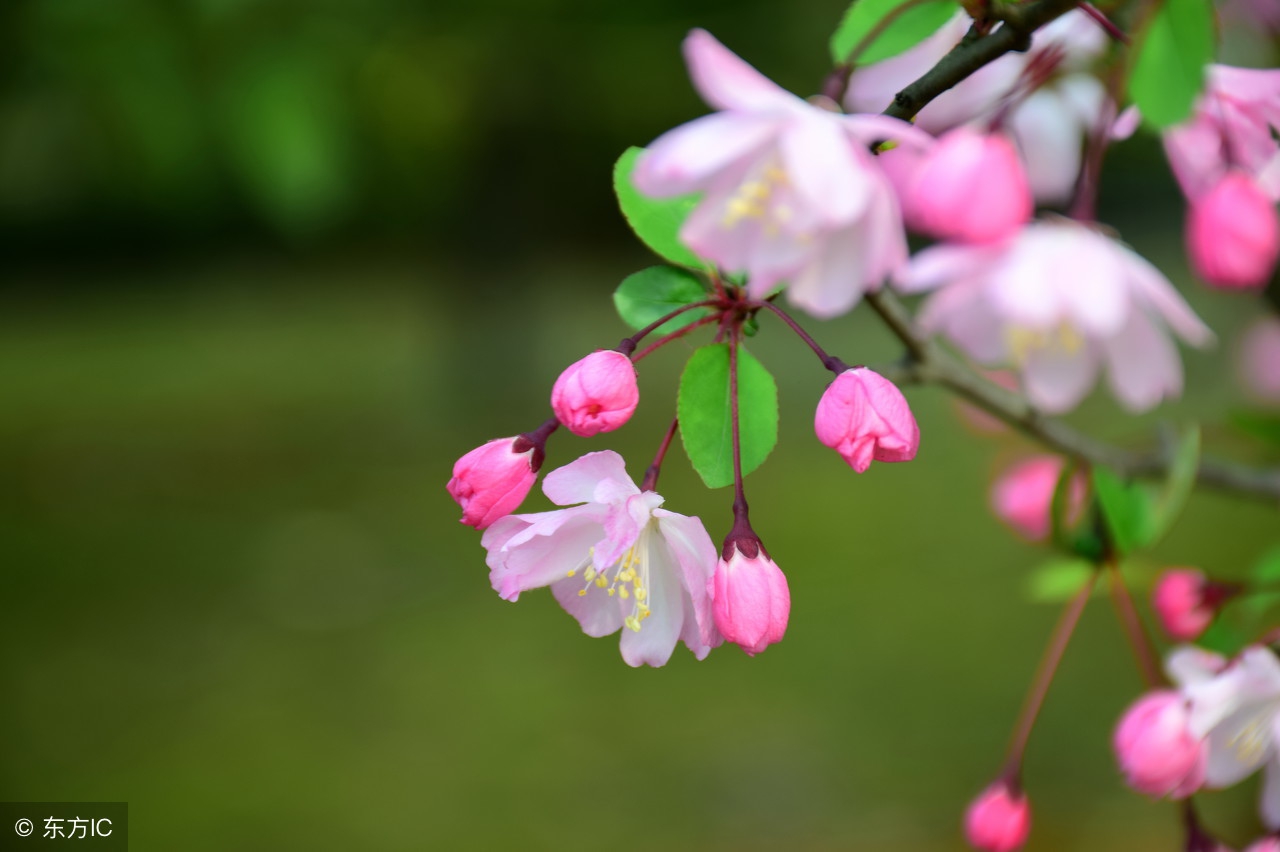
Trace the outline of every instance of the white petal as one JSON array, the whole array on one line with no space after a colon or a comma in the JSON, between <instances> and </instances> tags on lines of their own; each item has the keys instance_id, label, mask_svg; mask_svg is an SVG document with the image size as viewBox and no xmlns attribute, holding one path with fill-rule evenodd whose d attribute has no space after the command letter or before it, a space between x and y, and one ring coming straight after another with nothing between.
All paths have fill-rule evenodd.
<instances>
[{"instance_id":1,"label":"white petal","mask_svg":"<svg viewBox=\"0 0 1280 852\"><path fill-rule=\"evenodd\" d=\"M651 615L642 621L639 631L624 626L620 643L621 654L629 666L647 665L662 666L669 660L683 628L684 613L681 586L676 573L678 569L667 548L656 542L646 541L647 551L643 558L647 560L649 575L647 591Z\"/></svg>"},{"instance_id":2,"label":"white petal","mask_svg":"<svg viewBox=\"0 0 1280 852\"><path fill-rule=\"evenodd\" d=\"M712 114L687 123L667 132L651 143L639 159L632 176L633 184L644 194L655 197L665 197L701 191L723 171L741 160L757 156L759 149L769 144L780 125L780 119L775 116L730 112Z\"/></svg>"},{"instance_id":3,"label":"white petal","mask_svg":"<svg viewBox=\"0 0 1280 852\"><path fill-rule=\"evenodd\" d=\"M641 493L626 473L624 459L615 452L607 450L587 454L546 475L542 487L546 496L558 505L569 505L594 501L599 486L606 484L618 493L628 495Z\"/></svg>"},{"instance_id":4,"label":"white petal","mask_svg":"<svg viewBox=\"0 0 1280 852\"><path fill-rule=\"evenodd\" d=\"M799 115L788 123L781 136L780 149L785 171L805 205L815 211L825 226L847 225L868 205L874 185L870 176L879 172L869 153L860 158L857 150L834 115L820 113L813 115Z\"/></svg>"},{"instance_id":5,"label":"white petal","mask_svg":"<svg viewBox=\"0 0 1280 852\"><path fill-rule=\"evenodd\" d=\"M1069 346L1054 339L1048 346L1034 348L1026 354L1021 373L1025 390L1029 399L1041 410L1055 414L1065 412L1075 407L1088 393L1095 381L1099 365L1096 352L1086 341L1083 345Z\"/></svg>"},{"instance_id":6,"label":"white petal","mask_svg":"<svg viewBox=\"0 0 1280 852\"><path fill-rule=\"evenodd\" d=\"M685 39L683 48L690 75L696 88L706 102L717 109L742 111L785 110L808 106L802 100L781 88L731 51L705 30L695 29Z\"/></svg>"},{"instance_id":7,"label":"white petal","mask_svg":"<svg viewBox=\"0 0 1280 852\"><path fill-rule=\"evenodd\" d=\"M623 614L616 597L608 597L607 590L598 588L594 583L586 583L580 571L576 577L559 579L551 585L553 595L563 608L578 620L585 634L594 637L602 637L614 633L623 626ZM585 589L586 595L578 594Z\"/></svg>"},{"instance_id":8,"label":"white petal","mask_svg":"<svg viewBox=\"0 0 1280 852\"><path fill-rule=\"evenodd\" d=\"M1117 399L1130 411L1137 412L1148 410L1167 398L1175 398L1181 394L1183 383L1182 365L1176 348L1168 336L1153 323L1142 310L1132 312L1129 321L1120 332L1105 342L1110 387Z\"/></svg>"},{"instance_id":9,"label":"white petal","mask_svg":"<svg viewBox=\"0 0 1280 852\"><path fill-rule=\"evenodd\" d=\"M1263 823L1272 830L1280 829L1280 760L1274 754L1264 769L1264 778L1260 797L1259 810Z\"/></svg>"}]
</instances>

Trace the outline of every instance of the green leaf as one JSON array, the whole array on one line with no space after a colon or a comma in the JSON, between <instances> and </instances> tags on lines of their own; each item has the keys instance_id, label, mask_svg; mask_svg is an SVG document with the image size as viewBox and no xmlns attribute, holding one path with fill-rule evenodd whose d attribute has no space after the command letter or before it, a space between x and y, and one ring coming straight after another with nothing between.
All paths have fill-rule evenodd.
<instances>
[{"instance_id":1,"label":"green leaf","mask_svg":"<svg viewBox=\"0 0 1280 852\"><path fill-rule=\"evenodd\" d=\"M1092 475L1094 490L1105 522L1113 542L1121 555L1127 555L1147 545L1151 541L1152 511L1149 495L1137 485L1125 483L1106 467L1094 466Z\"/></svg>"},{"instance_id":2,"label":"green leaf","mask_svg":"<svg viewBox=\"0 0 1280 852\"><path fill-rule=\"evenodd\" d=\"M640 330L682 306L704 300L708 295L700 279L685 270L668 266L657 266L642 270L627 277L613 294L614 305L623 321L636 330ZM661 325L653 333L660 336L674 331L710 313L710 308L697 308L689 311Z\"/></svg>"},{"instance_id":3,"label":"green leaf","mask_svg":"<svg viewBox=\"0 0 1280 852\"><path fill-rule=\"evenodd\" d=\"M1252 583L1259 587L1280 586L1280 547L1274 547L1269 551L1256 563L1251 572Z\"/></svg>"},{"instance_id":4,"label":"green leaf","mask_svg":"<svg viewBox=\"0 0 1280 852\"><path fill-rule=\"evenodd\" d=\"M869 37L872 39L866 49L853 59L860 64L869 64L900 54L919 43L942 27L957 12L958 4L952 0L929 0L925 2L908 2L904 0L854 0L846 12L830 40L831 55L837 64L849 61L851 53Z\"/></svg>"},{"instance_id":5,"label":"green leaf","mask_svg":"<svg viewBox=\"0 0 1280 852\"><path fill-rule=\"evenodd\" d=\"M702 268L707 265L679 241L678 233L682 224L697 202L698 196L685 196L667 199L652 199L640 193L633 184L631 178L636 162L644 149L630 146L615 164L613 175L614 188L622 214L638 237L653 251L670 262L687 267Z\"/></svg>"},{"instance_id":6,"label":"green leaf","mask_svg":"<svg viewBox=\"0 0 1280 852\"><path fill-rule=\"evenodd\" d=\"M1280 447L1280 416L1263 412L1241 411L1236 411L1229 414L1229 421L1235 428L1263 441Z\"/></svg>"},{"instance_id":7,"label":"green leaf","mask_svg":"<svg viewBox=\"0 0 1280 852\"><path fill-rule=\"evenodd\" d=\"M1066 601L1075 595L1090 580L1097 568L1088 561L1081 559L1064 559L1060 558L1048 561L1038 566L1029 573L1026 580L1026 595L1032 602L1047 603Z\"/></svg>"},{"instance_id":8,"label":"green leaf","mask_svg":"<svg viewBox=\"0 0 1280 852\"><path fill-rule=\"evenodd\" d=\"M1130 92L1134 102L1141 110L1144 120L1157 129L1163 129L1187 119L1191 113L1193 102L1203 86L1205 66L1213 60L1215 38L1214 15L1210 0L1164 0L1140 41L1130 79Z\"/></svg>"},{"instance_id":9,"label":"green leaf","mask_svg":"<svg viewBox=\"0 0 1280 852\"><path fill-rule=\"evenodd\" d=\"M1198 471L1201 445L1199 424L1192 424L1182 435L1173 455L1169 475L1159 497L1154 501L1149 539L1144 545L1149 546L1156 544L1167 534L1182 511L1194 487Z\"/></svg>"},{"instance_id":10,"label":"green leaf","mask_svg":"<svg viewBox=\"0 0 1280 852\"><path fill-rule=\"evenodd\" d=\"M696 350L685 367L679 386L677 410L684 447L695 469L709 488L718 488L733 484L731 413L729 390L729 343L709 344ZM745 348L739 347L738 377L742 470L744 476L757 469L776 444L778 421L777 389L773 377Z\"/></svg>"}]
</instances>

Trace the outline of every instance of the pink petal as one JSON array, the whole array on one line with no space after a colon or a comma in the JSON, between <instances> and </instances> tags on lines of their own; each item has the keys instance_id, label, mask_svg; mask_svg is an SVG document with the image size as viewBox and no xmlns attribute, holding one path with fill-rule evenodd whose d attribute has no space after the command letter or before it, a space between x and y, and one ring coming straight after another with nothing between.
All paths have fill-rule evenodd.
<instances>
[{"instance_id":1,"label":"pink petal","mask_svg":"<svg viewBox=\"0 0 1280 852\"><path fill-rule=\"evenodd\" d=\"M1180 395L1182 388L1182 368L1178 353L1167 335L1157 328L1143 311L1134 311L1122 331L1105 343L1110 387L1117 398L1129 411L1140 412L1152 408L1162 400Z\"/></svg>"},{"instance_id":2,"label":"pink petal","mask_svg":"<svg viewBox=\"0 0 1280 852\"><path fill-rule=\"evenodd\" d=\"M748 111L788 110L805 105L802 100L782 89L732 52L705 30L695 29L686 37L683 47L687 65L695 87L706 102L716 109Z\"/></svg>"},{"instance_id":3,"label":"pink petal","mask_svg":"<svg viewBox=\"0 0 1280 852\"><path fill-rule=\"evenodd\" d=\"M1085 345L1072 351L1059 343L1050 347L1033 349L1027 354L1022 370L1022 376L1027 396L1037 407L1046 412L1056 414L1071 410L1085 397L1095 381L1098 368L1097 356L1089 346Z\"/></svg>"},{"instance_id":4,"label":"pink petal","mask_svg":"<svg viewBox=\"0 0 1280 852\"><path fill-rule=\"evenodd\" d=\"M615 452L607 450L589 453L546 475L542 487L546 496L559 506L597 501L597 490L603 485L627 495L640 493L626 472L624 459Z\"/></svg>"},{"instance_id":5,"label":"pink petal","mask_svg":"<svg viewBox=\"0 0 1280 852\"><path fill-rule=\"evenodd\" d=\"M818 213L827 225L849 224L868 204L873 186L867 175L878 168L867 154L861 159L836 117L814 110L814 115L799 115L788 124L781 136L780 149L785 170L805 204Z\"/></svg>"},{"instance_id":6,"label":"pink petal","mask_svg":"<svg viewBox=\"0 0 1280 852\"><path fill-rule=\"evenodd\" d=\"M710 598L707 594L707 583L714 572L718 559L717 550L700 519L674 513L664 509L656 509L653 514L657 520L658 532L670 550L681 577L681 584L688 593L701 643L709 648L719 645L723 639L716 633Z\"/></svg>"},{"instance_id":7,"label":"pink petal","mask_svg":"<svg viewBox=\"0 0 1280 852\"><path fill-rule=\"evenodd\" d=\"M577 576L570 578L564 577L551 584L551 590L558 603L579 622L585 634L592 637L603 637L618 631L623 625L623 614L617 598L608 596L607 591L585 581L580 571ZM578 594L585 589L586 595Z\"/></svg>"},{"instance_id":8,"label":"pink petal","mask_svg":"<svg viewBox=\"0 0 1280 852\"><path fill-rule=\"evenodd\" d=\"M1119 247L1125 262L1128 283L1142 303L1154 309L1183 340L1198 348L1210 345L1215 339L1213 332L1202 322L1164 275L1147 260L1124 246Z\"/></svg>"},{"instance_id":9,"label":"pink petal","mask_svg":"<svg viewBox=\"0 0 1280 852\"><path fill-rule=\"evenodd\" d=\"M564 578L568 571L579 567L601 536L602 531L596 507L576 507L534 515L513 515L495 522L482 541L489 550L486 561L490 568L490 583L504 600L516 601L521 592L545 586Z\"/></svg>"},{"instance_id":10,"label":"pink petal","mask_svg":"<svg viewBox=\"0 0 1280 852\"><path fill-rule=\"evenodd\" d=\"M777 133L782 119L770 115L730 112L712 114L686 123L658 137L639 158L632 176L633 184L644 194L655 197L666 197L702 191L723 171L744 159L758 156L760 151Z\"/></svg>"}]
</instances>

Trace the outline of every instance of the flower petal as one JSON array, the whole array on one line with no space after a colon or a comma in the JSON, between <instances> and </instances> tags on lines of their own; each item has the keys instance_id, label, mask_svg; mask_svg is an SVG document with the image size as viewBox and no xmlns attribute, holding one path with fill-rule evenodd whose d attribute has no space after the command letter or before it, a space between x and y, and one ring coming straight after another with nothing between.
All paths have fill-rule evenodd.
<instances>
[{"instance_id":1,"label":"flower petal","mask_svg":"<svg viewBox=\"0 0 1280 852\"><path fill-rule=\"evenodd\" d=\"M1039 408L1048 413L1062 413L1075 407L1087 394L1095 381L1099 365L1096 353L1088 343L1071 348L1059 340L1052 340L1048 345L1033 349L1025 355L1022 376L1027 397Z\"/></svg>"},{"instance_id":2,"label":"flower petal","mask_svg":"<svg viewBox=\"0 0 1280 852\"><path fill-rule=\"evenodd\" d=\"M776 135L781 120L777 116L734 112L712 114L696 119L667 132L652 142L638 160L632 178L634 185L644 194L655 197L665 197L702 191L723 171L743 159L752 157Z\"/></svg>"},{"instance_id":3,"label":"flower petal","mask_svg":"<svg viewBox=\"0 0 1280 852\"><path fill-rule=\"evenodd\" d=\"M490 583L503 599L513 601L518 599L520 592L548 585L565 577L568 571L580 567L602 535L602 526L598 506L582 506L534 515L514 515L500 520L488 530L482 542L489 550L486 561L490 569Z\"/></svg>"},{"instance_id":4,"label":"flower petal","mask_svg":"<svg viewBox=\"0 0 1280 852\"><path fill-rule=\"evenodd\" d=\"M813 115L799 114L787 125L780 138L780 150L785 171L805 205L818 213L826 226L847 225L869 204L873 186L868 174L877 174L878 168L868 153L859 158L859 152L844 131L837 117L815 109Z\"/></svg>"},{"instance_id":5,"label":"flower petal","mask_svg":"<svg viewBox=\"0 0 1280 852\"><path fill-rule=\"evenodd\" d=\"M717 646L723 641L716 630L707 585L715 570L718 559L718 552L699 518L681 515L664 509L657 509L652 513L657 521L659 534L671 553L680 574L681 584L687 591L703 644L709 647Z\"/></svg>"},{"instance_id":6,"label":"flower petal","mask_svg":"<svg viewBox=\"0 0 1280 852\"><path fill-rule=\"evenodd\" d=\"M621 655L627 664L633 666L647 665L662 666L668 661L682 632L684 615L681 586L677 573L678 567L668 548L653 540L651 532L644 543L649 570L647 599L652 613L641 622L639 631L627 627L623 629L620 644Z\"/></svg>"},{"instance_id":7,"label":"flower petal","mask_svg":"<svg viewBox=\"0 0 1280 852\"><path fill-rule=\"evenodd\" d=\"M552 593L561 606L579 622L585 634L592 637L603 637L618 631L623 625L623 614L616 597L610 597L605 589L600 589L593 583L588 583L579 575L573 578L563 578L551 584ZM586 590L585 596L579 593Z\"/></svg>"},{"instance_id":8,"label":"flower petal","mask_svg":"<svg viewBox=\"0 0 1280 852\"><path fill-rule=\"evenodd\" d=\"M1157 328L1143 310L1131 312L1129 320L1119 333L1107 340L1105 344L1109 383L1117 399L1130 411L1139 412L1152 408L1164 399L1176 397L1181 394L1183 383L1182 365L1177 350L1167 335Z\"/></svg>"},{"instance_id":9,"label":"flower petal","mask_svg":"<svg viewBox=\"0 0 1280 852\"><path fill-rule=\"evenodd\" d=\"M578 503L597 502L597 491L603 486L623 496L641 493L627 474L624 459L614 451L607 450L589 453L546 475L542 487L546 496L558 505L566 506Z\"/></svg>"},{"instance_id":10,"label":"flower petal","mask_svg":"<svg viewBox=\"0 0 1280 852\"><path fill-rule=\"evenodd\" d=\"M732 52L705 30L693 29L683 43L684 54L694 86L706 102L716 109L748 111L791 109L805 105L803 101L780 87Z\"/></svg>"}]
</instances>

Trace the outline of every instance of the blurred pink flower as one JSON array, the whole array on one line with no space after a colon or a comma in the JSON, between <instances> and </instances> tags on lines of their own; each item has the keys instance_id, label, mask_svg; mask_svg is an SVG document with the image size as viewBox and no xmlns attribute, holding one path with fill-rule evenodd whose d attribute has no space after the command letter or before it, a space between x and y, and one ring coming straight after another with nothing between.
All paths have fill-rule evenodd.
<instances>
[{"instance_id":1,"label":"blurred pink flower","mask_svg":"<svg viewBox=\"0 0 1280 852\"><path fill-rule=\"evenodd\" d=\"M757 540L743 544L734 541L726 546L733 551L729 559L721 558L708 589L711 596L716 627L726 640L737 644L749 655L754 656L771 644L781 641L786 631L790 609L790 593L785 576Z\"/></svg>"},{"instance_id":2,"label":"blurred pink flower","mask_svg":"<svg viewBox=\"0 0 1280 852\"><path fill-rule=\"evenodd\" d=\"M1031 218L1034 206L1023 165L1012 142L1001 132L985 133L963 126L942 134L934 148L920 158L919 166L912 171L900 193L906 223L912 229L939 239L973 243L993 242L1010 236Z\"/></svg>"},{"instance_id":3,"label":"blurred pink flower","mask_svg":"<svg viewBox=\"0 0 1280 852\"><path fill-rule=\"evenodd\" d=\"M1080 169L1084 138L1100 121L1106 100L1101 82L1082 71L1106 49L1106 34L1082 12L1070 12L1035 33L1030 52L1010 53L985 66L925 106L915 120L920 127L936 135L965 124L989 124L1027 75L1037 76L1047 67L1057 66L1049 81L1014 105L1005 120L1025 163L1030 186L1037 200L1054 205L1071 197ZM856 112L879 112L893 101L895 94L930 69L963 38L972 22L965 12L960 12L932 36L904 53L855 70L851 78L845 106Z\"/></svg>"},{"instance_id":4,"label":"blurred pink flower","mask_svg":"<svg viewBox=\"0 0 1280 852\"><path fill-rule=\"evenodd\" d=\"M587 437L617 429L628 421L638 405L639 395L635 369L629 357L613 350L599 350L567 367L555 382L551 395L551 405L558 420L576 435Z\"/></svg>"},{"instance_id":5,"label":"blurred pink flower","mask_svg":"<svg viewBox=\"0 0 1280 852\"><path fill-rule=\"evenodd\" d=\"M1239 371L1242 383L1250 396L1263 403L1280 404L1280 317L1266 316L1256 321L1245 333L1241 340L1239 350Z\"/></svg>"},{"instance_id":6,"label":"blurred pink flower","mask_svg":"<svg viewBox=\"0 0 1280 852\"><path fill-rule=\"evenodd\" d=\"M1275 268L1280 252L1280 219L1273 201L1252 177L1232 168L1212 187L1191 199L1186 226L1186 242L1193 269L1206 283L1223 288L1245 288L1265 286Z\"/></svg>"},{"instance_id":7,"label":"blurred pink flower","mask_svg":"<svg viewBox=\"0 0 1280 852\"><path fill-rule=\"evenodd\" d=\"M1024 846L1029 834L1031 817L1029 802L1021 790L1012 790L1008 782L999 781L984 790L970 805L966 812L964 827L967 841L974 848L983 852L1012 852Z\"/></svg>"},{"instance_id":8,"label":"blurred pink flower","mask_svg":"<svg viewBox=\"0 0 1280 852\"><path fill-rule=\"evenodd\" d=\"M992 488L991 501L995 514L1010 527L1031 541L1044 541L1050 533L1052 521L1051 515L1053 496L1065 465L1061 456L1033 456L1017 464L999 477ZM1068 486L1065 522L1072 524L1080 517L1086 495L1085 481L1082 475L1076 473Z\"/></svg>"},{"instance_id":9,"label":"blurred pink flower","mask_svg":"<svg viewBox=\"0 0 1280 852\"><path fill-rule=\"evenodd\" d=\"M909 461L915 457L919 444L918 426L902 393L892 382L863 366L842 372L824 392L815 413L815 431L821 443L836 450L857 473L865 472L873 460L885 462Z\"/></svg>"},{"instance_id":10,"label":"blurred pink flower","mask_svg":"<svg viewBox=\"0 0 1280 852\"><path fill-rule=\"evenodd\" d=\"M1057 218L1031 223L1010 240L992 245L939 244L916 254L897 284L903 292L938 290L923 307L918 321L926 331L944 333L976 360L990 366L1008 365L1017 370L1029 399L1040 409L1054 414L1070 410L1087 395L1105 364L1113 393L1126 408L1140 412L1182 391L1182 366L1165 326L1193 345L1206 346L1214 337L1161 272L1130 249L1091 226L1071 220Z\"/></svg>"},{"instance_id":11,"label":"blurred pink flower","mask_svg":"<svg viewBox=\"0 0 1280 852\"><path fill-rule=\"evenodd\" d=\"M696 253L730 272L746 272L751 293L760 298L785 280L789 300L817 316L833 316L851 309L866 291L875 289L907 259L906 243L896 196L869 146L884 139L923 149L933 140L907 123L879 115L842 115L815 106L778 87L704 31L693 30L683 45L693 83L706 102L721 112L697 119L658 137L639 160L632 178L640 191L655 198L702 192L701 200L682 226L680 237Z\"/></svg>"},{"instance_id":12,"label":"blurred pink flower","mask_svg":"<svg viewBox=\"0 0 1280 852\"><path fill-rule=\"evenodd\" d=\"M1189 120L1164 132L1164 146L1172 169L1186 196L1191 200L1217 186L1231 168L1239 170L1259 181L1262 190L1274 200L1280 198L1280 145L1273 134L1280 131L1280 69L1268 70L1245 69L1222 65L1211 65L1206 68L1206 85Z\"/></svg>"},{"instance_id":13,"label":"blurred pink flower","mask_svg":"<svg viewBox=\"0 0 1280 852\"><path fill-rule=\"evenodd\" d=\"M451 479L446 486L450 495L464 511L460 522L483 530L500 518L513 512L526 497L536 478L536 468L534 462L535 446L520 437L511 437L492 440L462 456L454 465Z\"/></svg>"},{"instance_id":14,"label":"blurred pink flower","mask_svg":"<svg viewBox=\"0 0 1280 852\"><path fill-rule=\"evenodd\" d=\"M1199 637L1213 621L1217 610L1217 602L1205 597L1208 590L1206 578L1202 571L1190 568L1167 569L1159 578L1153 591L1152 604L1166 634L1177 641L1191 641Z\"/></svg>"},{"instance_id":15,"label":"blurred pink flower","mask_svg":"<svg viewBox=\"0 0 1280 852\"><path fill-rule=\"evenodd\" d=\"M1189 709L1187 699L1177 691L1163 689L1150 692L1138 699L1123 715L1113 736L1113 745L1118 763L1127 783L1138 792L1154 797L1186 798L1196 792L1204 783L1207 755L1203 740L1192 734L1189 725Z\"/></svg>"},{"instance_id":16,"label":"blurred pink flower","mask_svg":"<svg viewBox=\"0 0 1280 852\"><path fill-rule=\"evenodd\" d=\"M1243 852L1280 852L1280 839L1273 835L1267 837L1261 838L1246 848Z\"/></svg>"},{"instance_id":17,"label":"blurred pink flower","mask_svg":"<svg viewBox=\"0 0 1280 852\"><path fill-rule=\"evenodd\" d=\"M611 634L624 627L620 644L622 656L629 665L663 666L680 640L700 659L722 641L715 628L707 586L717 563L716 551L700 520L661 509L663 498L654 492L641 492L627 475L622 457L610 450L588 454L545 476L543 490L555 504L569 508L534 514L511 515L494 523L483 537L492 585L503 599L514 601L524 591L549 585L557 601L580 622L583 631L594 638Z\"/></svg>"}]
</instances>

